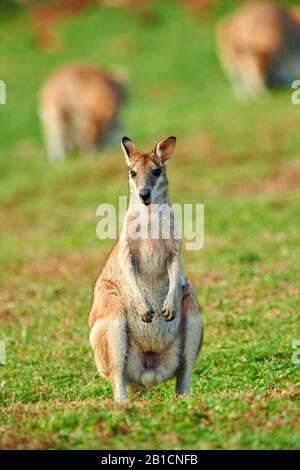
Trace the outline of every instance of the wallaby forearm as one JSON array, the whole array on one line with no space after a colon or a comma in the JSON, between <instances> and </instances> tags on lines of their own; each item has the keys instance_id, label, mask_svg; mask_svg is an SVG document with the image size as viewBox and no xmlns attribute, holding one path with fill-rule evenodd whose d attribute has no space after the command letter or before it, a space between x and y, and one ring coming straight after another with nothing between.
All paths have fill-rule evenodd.
<instances>
[{"instance_id":1,"label":"wallaby forearm","mask_svg":"<svg viewBox=\"0 0 300 470\"><path fill-rule=\"evenodd\" d=\"M180 275L179 257L177 253L172 257L172 259L169 263L167 268L168 272L169 280L169 287L167 297L171 298L171 300L174 296L176 292L178 284L178 279Z\"/></svg>"},{"instance_id":2,"label":"wallaby forearm","mask_svg":"<svg viewBox=\"0 0 300 470\"><path fill-rule=\"evenodd\" d=\"M175 251L170 257L167 264L167 267L169 279L169 287L168 291L163 307L163 313L165 317L168 321L172 320L176 314L176 302L177 298L176 293L177 291L179 278L181 273L180 265L180 257L178 251Z\"/></svg>"},{"instance_id":3,"label":"wallaby forearm","mask_svg":"<svg viewBox=\"0 0 300 470\"><path fill-rule=\"evenodd\" d=\"M119 261L125 275L128 281L133 293L136 303L136 308L137 312L142 319L146 322L151 322L153 317L154 311L152 306L146 297L140 285L137 274L136 261L130 249L130 245L129 241L125 239L120 242Z\"/></svg>"},{"instance_id":4,"label":"wallaby forearm","mask_svg":"<svg viewBox=\"0 0 300 470\"><path fill-rule=\"evenodd\" d=\"M129 244L127 243L121 248L119 255L120 263L128 281L131 287L132 291L137 303L137 310L144 321L151 321L154 313L153 309L147 298L146 298L138 280L135 260L130 250ZM169 287L162 311L167 320L172 320L176 314L176 301L177 297L176 294L178 286L178 282L181 271L180 268L180 262L178 254L175 254L168 264Z\"/></svg>"},{"instance_id":5,"label":"wallaby forearm","mask_svg":"<svg viewBox=\"0 0 300 470\"><path fill-rule=\"evenodd\" d=\"M119 261L125 275L131 287L133 293L135 297L139 300L144 300L144 295L138 280L136 268L136 263L130 249L130 245L128 240L120 241Z\"/></svg>"}]
</instances>

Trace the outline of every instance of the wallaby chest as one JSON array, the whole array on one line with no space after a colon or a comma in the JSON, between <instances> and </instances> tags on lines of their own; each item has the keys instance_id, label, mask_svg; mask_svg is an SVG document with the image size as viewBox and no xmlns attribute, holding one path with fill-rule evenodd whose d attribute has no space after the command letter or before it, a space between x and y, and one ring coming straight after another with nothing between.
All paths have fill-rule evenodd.
<instances>
[{"instance_id":1,"label":"wallaby chest","mask_svg":"<svg viewBox=\"0 0 300 470\"><path fill-rule=\"evenodd\" d=\"M167 274L167 261L169 249L165 240L148 240L141 240L136 242L133 247L133 251L136 262L138 275L144 283L150 282L156 279L162 281Z\"/></svg>"},{"instance_id":2,"label":"wallaby chest","mask_svg":"<svg viewBox=\"0 0 300 470\"><path fill-rule=\"evenodd\" d=\"M143 323L137 316L133 304L128 311L128 324L130 333L142 350L147 351L160 352L166 349L177 337L181 314L179 301L177 316L173 322L166 322L162 312L163 304L169 289L169 279L167 265L170 254L175 247L171 240L159 240L142 240L133 245L132 249L137 262L137 271L140 284L146 296L153 306L156 312L152 321L150 324Z\"/></svg>"}]
</instances>

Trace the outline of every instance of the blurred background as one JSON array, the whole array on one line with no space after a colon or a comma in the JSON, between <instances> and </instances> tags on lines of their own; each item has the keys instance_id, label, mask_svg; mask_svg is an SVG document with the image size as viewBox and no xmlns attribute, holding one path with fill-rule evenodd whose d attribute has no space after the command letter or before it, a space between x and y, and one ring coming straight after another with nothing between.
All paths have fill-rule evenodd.
<instances>
[{"instance_id":1,"label":"blurred background","mask_svg":"<svg viewBox=\"0 0 300 470\"><path fill-rule=\"evenodd\" d=\"M219 20L245 3L241 1L195 0L79 0L51 1L2 0L0 8L0 79L6 83L6 104L0 104L0 202L1 206L0 271L0 339L5 340L7 363L0 366L1 448L299 448L299 367L291 362L292 344L299 334L299 268L300 108L291 102L291 88L276 89L244 102L237 101L219 60L216 45L216 26ZM205 204L205 244L202 251L184 253L185 272L195 286L203 312L206 333L204 349L197 364L193 380L194 393L190 403L169 400L174 384L169 383L141 398L137 397L129 412L112 407L110 385L98 377L88 342L87 322L93 283L114 241L99 241L96 236L96 208L102 202L117 204L119 195L127 194L127 171L119 143L115 141L94 151L69 152L60 166L48 162L38 110L40 89L55 70L74 62L92 64L111 75L118 74L126 81L126 99L118 109L123 134L127 135L146 152L167 135L177 135L178 148L168 167L171 202ZM279 3L290 7L299 3L286 1Z\"/></svg>"}]
</instances>

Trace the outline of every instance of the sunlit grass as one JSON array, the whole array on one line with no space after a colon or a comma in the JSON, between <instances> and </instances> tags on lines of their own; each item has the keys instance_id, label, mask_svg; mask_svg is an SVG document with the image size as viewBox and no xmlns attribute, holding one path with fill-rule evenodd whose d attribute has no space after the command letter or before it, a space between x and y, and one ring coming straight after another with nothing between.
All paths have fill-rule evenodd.
<instances>
[{"instance_id":1,"label":"sunlit grass","mask_svg":"<svg viewBox=\"0 0 300 470\"><path fill-rule=\"evenodd\" d=\"M156 8L156 22L146 27L129 14L115 10L92 9L60 26L64 44L57 54L47 55L36 48L23 15L8 19L1 27L0 55L1 79L7 80L7 105L0 107L1 152L0 163L1 236L0 241L0 338L6 342L7 364L0 367L0 441L3 448L287 448L299 449L299 366L292 364L292 342L299 337L299 292L300 146L299 135L300 109L291 105L289 91L278 92L274 98L242 106L236 104L218 63L214 48L214 18L200 23L181 7L162 4ZM127 192L125 163L120 148L105 151L98 159L70 158L59 168L50 167L46 162L36 112L37 90L50 71L67 60L83 59L111 68L120 65L128 69L130 78L130 94L123 116L125 132L146 150L167 134L178 135L178 149L168 167L171 199L175 202L205 203L205 243L203 251L184 253L185 271L195 286L202 309L205 326L204 348L195 368L192 398L183 402L173 397L174 383L170 382L142 396L133 395L133 403L124 408L113 403L111 385L98 377L89 345L87 321L94 281L112 245L112 241L99 241L96 236L96 207L102 202L118 203L118 196Z\"/></svg>"}]
</instances>

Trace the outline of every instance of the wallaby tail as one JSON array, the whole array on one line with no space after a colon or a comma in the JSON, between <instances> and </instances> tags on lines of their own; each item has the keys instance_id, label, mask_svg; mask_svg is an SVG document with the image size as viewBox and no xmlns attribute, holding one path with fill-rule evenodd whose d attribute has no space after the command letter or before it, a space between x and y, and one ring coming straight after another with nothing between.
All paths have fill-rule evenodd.
<instances>
[{"instance_id":1,"label":"wallaby tail","mask_svg":"<svg viewBox=\"0 0 300 470\"><path fill-rule=\"evenodd\" d=\"M128 93L129 75L127 70L122 67L119 67L114 69L111 75L111 80L119 99L119 102L123 102L126 100Z\"/></svg>"}]
</instances>

